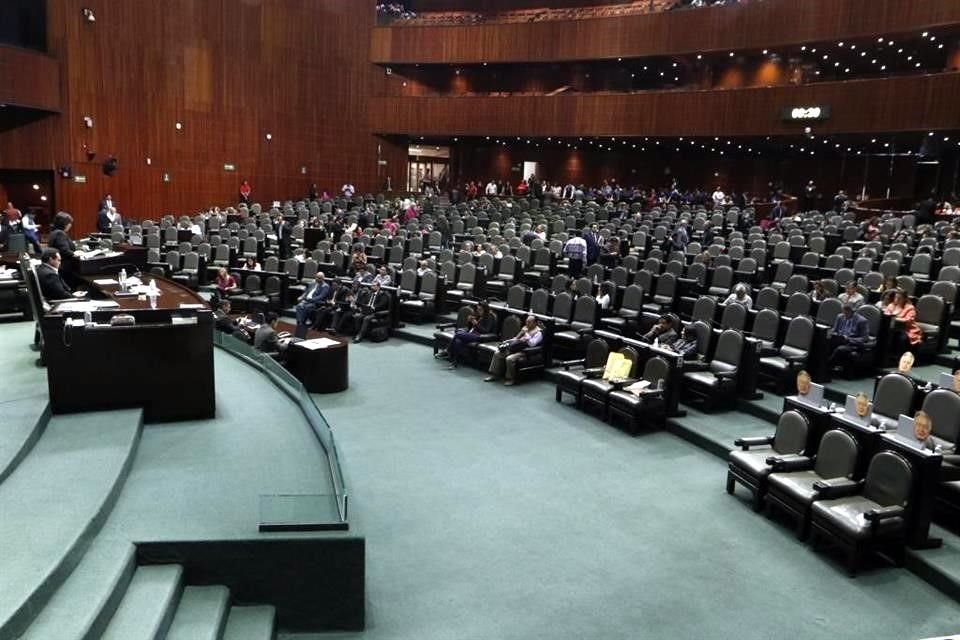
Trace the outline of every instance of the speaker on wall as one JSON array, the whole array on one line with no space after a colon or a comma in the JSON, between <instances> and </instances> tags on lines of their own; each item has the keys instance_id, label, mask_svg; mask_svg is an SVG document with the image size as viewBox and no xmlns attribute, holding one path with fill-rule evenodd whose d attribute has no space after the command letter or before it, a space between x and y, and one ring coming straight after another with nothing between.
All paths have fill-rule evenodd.
<instances>
[{"instance_id":1,"label":"speaker on wall","mask_svg":"<svg viewBox=\"0 0 960 640\"><path fill-rule=\"evenodd\" d=\"M108 176L113 176L116 171L118 167L118 162L116 158L110 155L104 162L102 166L103 173Z\"/></svg>"}]
</instances>

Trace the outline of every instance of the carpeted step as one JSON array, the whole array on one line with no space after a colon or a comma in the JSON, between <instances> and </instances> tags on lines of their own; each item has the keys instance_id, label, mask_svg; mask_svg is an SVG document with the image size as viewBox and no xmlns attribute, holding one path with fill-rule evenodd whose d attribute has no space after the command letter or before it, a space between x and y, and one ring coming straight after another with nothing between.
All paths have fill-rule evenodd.
<instances>
[{"instance_id":1,"label":"carpeted step","mask_svg":"<svg viewBox=\"0 0 960 640\"><path fill-rule=\"evenodd\" d=\"M142 428L142 409L87 413L52 417L40 439L26 457L0 486L0 549L3 555L3 565L0 571L0 637L15 637L26 628L78 564L112 508L127 476Z\"/></svg>"},{"instance_id":2,"label":"carpeted step","mask_svg":"<svg viewBox=\"0 0 960 640\"><path fill-rule=\"evenodd\" d=\"M223 634L223 640L273 640L275 636L275 610L273 606L235 606L230 608L229 614L225 630Z\"/></svg>"},{"instance_id":3,"label":"carpeted step","mask_svg":"<svg viewBox=\"0 0 960 640\"><path fill-rule=\"evenodd\" d=\"M724 459L734 447L734 440L741 437L771 435L775 427L765 420L737 412L717 413L708 414L687 406L687 415L682 417L667 419L667 431L685 439Z\"/></svg>"},{"instance_id":4,"label":"carpeted step","mask_svg":"<svg viewBox=\"0 0 960 640\"><path fill-rule=\"evenodd\" d=\"M138 567L120 604L100 640L159 640L164 638L173 618L181 592L183 568L179 565L156 565Z\"/></svg>"},{"instance_id":5,"label":"carpeted step","mask_svg":"<svg viewBox=\"0 0 960 640\"><path fill-rule=\"evenodd\" d=\"M929 535L933 538L939 538L943 540L943 545L935 549L914 549L906 548L905 566L911 571L944 593L955 599L960 600L960 536L948 530L932 524Z\"/></svg>"},{"instance_id":6,"label":"carpeted step","mask_svg":"<svg viewBox=\"0 0 960 640\"><path fill-rule=\"evenodd\" d=\"M229 606L230 592L225 586L214 585L212 586L189 586L184 588L172 622L166 636L166 640L219 640L226 624Z\"/></svg>"},{"instance_id":7,"label":"carpeted step","mask_svg":"<svg viewBox=\"0 0 960 640\"><path fill-rule=\"evenodd\" d=\"M8 401L0 404L0 412L4 416L0 427L0 483L13 472L16 467L26 456L38 440L49 420L47 395Z\"/></svg>"},{"instance_id":8,"label":"carpeted step","mask_svg":"<svg viewBox=\"0 0 960 640\"><path fill-rule=\"evenodd\" d=\"M66 581L57 591L24 634L20 640L47 640L54 637L60 640L91 640L100 637L116 610L125 593L136 568L135 546L125 541L105 540L101 536L95 541Z\"/></svg>"}]
</instances>

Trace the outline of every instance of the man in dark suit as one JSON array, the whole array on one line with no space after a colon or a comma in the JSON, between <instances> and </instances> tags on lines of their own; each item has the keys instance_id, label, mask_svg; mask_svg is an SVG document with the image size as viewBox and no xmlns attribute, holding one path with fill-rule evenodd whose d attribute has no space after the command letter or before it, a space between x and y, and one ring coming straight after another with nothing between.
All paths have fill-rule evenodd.
<instances>
[{"instance_id":1,"label":"man in dark suit","mask_svg":"<svg viewBox=\"0 0 960 640\"><path fill-rule=\"evenodd\" d=\"M358 344L368 333L370 328L370 324L380 315L384 312L388 311L390 303L390 296L388 292L382 291L379 283L375 282L372 286L368 300L359 308L359 315L355 318L358 329L353 342Z\"/></svg>"},{"instance_id":2,"label":"man in dark suit","mask_svg":"<svg viewBox=\"0 0 960 640\"><path fill-rule=\"evenodd\" d=\"M291 254L291 246L293 234L293 225L287 220L279 215L277 221L277 231L279 251L279 256L281 260L285 260L289 258Z\"/></svg>"},{"instance_id":3,"label":"man in dark suit","mask_svg":"<svg viewBox=\"0 0 960 640\"><path fill-rule=\"evenodd\" d=\"M277 352L279 349L277 332L275 330L278 318L274 312L268 312L265 317L263 314L258 314L256 319L259 325L254 336L254 347L263 352Z\"/></svg>"},{"instance_id":4,"label":"man in dark suit","mask_svg":"<svg viewBox=\"0 0 960 640\"><path fill-rule=\"evenodd\" d=\"M325 281L325 276L323 272L317 272L315 282L307 288L299 300L295 308L297 322L296 337L305 338L308 330L314 319L316 312L330 297L331 290L329 285Z\"/></svg>"},{"instance_id":5,"label":"man in dark suit","mask_svg":"<svg viewBox=\"0 0 960 640\"><path fill-rule=\"evenodd\" d=\"M587 265L591 265L597 261L601 251L601 238L598 225L593 224L584 237L587 245L587 250L586 255L587 261Z\"/></svg>"},{"instance_id":6,"label":"man in dark suit","mask_svg":"<svg viewBox=\"0 0 960 640\"><path fill-rule=\"evenodd\" d=\"M45 300L60 300L72 298L73 293L61 277L59 270L61 262L61 257L57 249L46 248L41 255L41 263L36 271L41 291Z\"/></svg>"},{"instance_id":7,"label":"man in dark suit","mask_svg":"<svg viewBox=\"0 0 960 640\"><path fill-rule=\"evenodd\" d=\"M844 374L849 373L850 362L855 354L862 350L869 337L869 330L868 321L862 316L855 312L851 304L847 303L843 305L841 314L836 317L831 331L830 342L832 350L828 360L831 370L835 368L842 368Z\"/></svg>"},{"instance_id":8,"label":"man in dark suit","mask_svg":"<svg viewBox=\"0 0 960 640\"><path fill-rule=\"evenodd\" d=\"M97 216L96 228L99 233L110 233L112 224L109 215L109 209L101 209Z\"/></svg>"}]
</instances>

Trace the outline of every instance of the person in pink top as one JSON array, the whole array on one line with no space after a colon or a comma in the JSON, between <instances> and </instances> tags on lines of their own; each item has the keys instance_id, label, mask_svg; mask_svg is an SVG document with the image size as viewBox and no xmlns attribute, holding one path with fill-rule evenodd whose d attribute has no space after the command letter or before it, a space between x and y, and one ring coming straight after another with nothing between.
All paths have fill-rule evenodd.
<instances>
[{"instance_id":1,"label":"person in pink top","mask_svg":"<svg viewBox=\"0 0 960 640\"><path fill-rule=\"evenodd\" d=\"M891 316L898 322L894 330L893 341L895 352L914 351L923 338L923 332L916 320L916 309L903 289L897 289L893 301L883 309L884 314Z\"/></svg>"}]
</instances>

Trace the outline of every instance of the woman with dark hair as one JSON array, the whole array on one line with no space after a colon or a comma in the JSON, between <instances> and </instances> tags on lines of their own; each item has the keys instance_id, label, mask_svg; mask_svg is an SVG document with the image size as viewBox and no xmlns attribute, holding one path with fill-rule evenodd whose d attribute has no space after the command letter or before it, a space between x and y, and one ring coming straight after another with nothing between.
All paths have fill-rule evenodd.
<instances>
[{"instance_id":1,"label":"woman with dark hair","mask_svg":"<svg viewBox=\"0 0 960 640\"><path fill-rule=\"evenodd\" d=\"M883 313L894 318L897 322L897 326L894 330L893 337L894 353L900 353L906 351L914 352L922 339L923 333L921 328L916 321L916 309L903 289L897 289L892 302L883 308Z\"/></svg>"},{"instance_id":2,"label":"woman with dark hair","mask_svg":"<svg viewBox=\"0 0 960 640\"><path fill-rule=\"evenodd\" d=\"M58 251L62 260L60 271L63 278L69 285L74 286L73 263L75 255L75 244L68 234L73 224L73 216L60 210L55 216L52 223L53 228L48 237L47 246Z\"/></svg>"}]
</instances>

